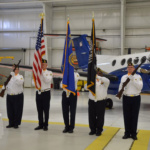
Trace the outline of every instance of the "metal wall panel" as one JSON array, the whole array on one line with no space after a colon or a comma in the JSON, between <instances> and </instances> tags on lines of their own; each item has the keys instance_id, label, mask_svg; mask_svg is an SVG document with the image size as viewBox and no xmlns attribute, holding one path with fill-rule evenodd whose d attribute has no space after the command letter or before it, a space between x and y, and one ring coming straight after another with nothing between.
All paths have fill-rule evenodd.
<instances>
[{"instance_id":1,"label":"metal wall panel","mask_svg":"<svg viewBox=\"0 0 150 150\"><path fill-rule=\"evenodd\" d=\"M24 52L21 50L14 51L16 50L11 51L7 50L8 51L0 51L0 56L14 56L14 60L10 59L2 59L1 63L7 63L14 64L15 63L16 65L21 58L21 63L19 63L23 65L24 64L25 56ZM1 68L0 69L0 73L4 75L9 76L9 75L12 70L11 69ZM3 77L1 81L0 79L0 84L1 84L5 83L3 82L6 81L6 78ZM24 75L24 72L19 73L23 75Z\"/></svg>"},{"instance_id":2,"label":"metal wall panel","mask_svg":"<svg viewBox=\"0 0 150 150\"><path fill-rule=\"evenodd\" d=\"M94 11L95 17L95 23L96 33L97 37L101 37L107 39L107 42L100 42L100 46L102 47L102 54L115 54L120 55L120 4L107 3L99 5L88 5L87 7L85 2L85 6L59 7L53 8L52 16L48 23L52 25L52 33L66 33L67 18L69 14L70 21L71 33L74 34L83 34L85 33L90 35L91 33L92 24L91 20L92 16L92 11ZM31 51L33 52L35 46L37 33L39 26L40 22L39 13L43 10L39 9L16 9L12 10L8 10L0 11L0 47L11 47L26 48L31 50L30 53L26 51L26 64L31 63L33 58L31 56ZM133 4L127 3L126 26L126 43L125 47L128 48L130 47L136 49L139 53L138 49L145 46L145 45L149 46L149 34L150 14L149 5L143 5L137 4ZM47 38L48 46L48 51L52 50L51 55L47 57L53 60L52 67L60 67L61 61L55 61L55 59L58 55L59 60L62 56L64 45L64 38ZM51 16L47 10L46 17ZM50 41L52 44L49 45Z\"/></svg>"}]
</instances>

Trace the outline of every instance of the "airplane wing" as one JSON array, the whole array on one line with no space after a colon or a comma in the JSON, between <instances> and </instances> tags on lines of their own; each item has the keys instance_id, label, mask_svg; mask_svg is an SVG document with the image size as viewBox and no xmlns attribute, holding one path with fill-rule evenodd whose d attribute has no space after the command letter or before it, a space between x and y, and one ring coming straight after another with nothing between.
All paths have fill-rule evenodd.
<instances>
[{"instance_id":1,"label":"airplane wing","mask_svg":"<svg viewBox=\"0 0 150 150\"><path fill-rule=\"evenodd\" d=\"M55 37L60 37L63 36L61 37L66 37L66 34L44 34L44 36ZM80 34L71 34L71 37L80 37L82 35ZM96 38L96 40L101 41L108 41L106 39L98 38ZM87 34L83 34L86 35L87 38L91 38L92 37L87 35Z\"/></svg>"},{"instance_id":2,"label":"airplane wing","mask_svg":"<svg viewBox=\"0 0 150 150\"><path fill-rule=\"evenodd\" d=\"M61 73L61 69L57 68L47 68L47 70L49 70L53 72L54 77L58 77L62 78L63 76L62 71ZM117 76L116 76L109 74L108 74L104 72L103 75L103 76L107 78L111 81L117 81L118 80ZM23 71L32 71L32 66L24 65L19 65L20 70ZM87 72L77 71L81 77L80 79L82 80L86 80L87 76ZM0 63L0 67L3 68L13 69L12 68L12 64L2 63Z\"/></svg>"},{"instance_id":3,"label":"airplane wing","mask_svg":"<svg viewBox=\"0 0 150 150\"><path fill-rule=\"evenodd\" d=\"M54 76L58 77L62 77L61 69L53 68L47 68L47 70L49 70L53 72L54 74ZM21 71L32 71L32 66L24 65L19 65L20 72ZM12 64L2 63L0 63L0 67L3 68L13 69L12 68Z\"/></svg>"},{"instance_id":4,"label":"airplane wing","mask_svg":"<svg viewBox=\"0 0 150 150\"><path fill-rule=\"evenodd\" d=\"M2 74L0 74L1 77L6 77L6 78L8 77Z\"/></svg>"}]
</instances>

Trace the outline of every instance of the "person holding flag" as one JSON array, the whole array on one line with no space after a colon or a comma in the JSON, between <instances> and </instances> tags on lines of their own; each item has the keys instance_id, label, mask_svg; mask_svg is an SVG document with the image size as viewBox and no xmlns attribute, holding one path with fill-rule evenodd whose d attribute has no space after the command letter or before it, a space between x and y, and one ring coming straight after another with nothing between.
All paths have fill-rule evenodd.
<instances>
[{"instance_id":1,"label":"person holding flag","mask_svg":"<svg viewBox=\"0 0 150 150\"><path fill-rule=\"evenodd\" d=\"M64 128L63 133L73 133L73 130L75 126L75 117L76 113L77 99L77 83L79 78L79 74L78 73L74 73L74 68L72 62L71 63L72 57L72 42L70 28L69 23L69 19L67 22L67 30L66 39L65 43L63 56L61 69L63 73L62 86L63 90L62 97L62 107L63 117L65 125L65 130ZM69 117L69 112L70 114L70 120Z\"/></svg>"},{"instance_id":2,"label":"person holding flag","mask_svg":"<svg viewBox=\"0 0 150 150\"><path fill-rule=\"evenodd\" d=\"M91 43L89 55L88 72L87 88L89 91L89 97L88 108L89 126L91 131L90 131L89 135L93 135L96 134L96 136L100 136L102 131L103 131L104 119L105 109L107 94L108 87L110 82L107 78L103 77L102 72L99 67L96 71L96 56L95 52L96 48L95 29L94 18L92 20L92 26L91 39Z\"/></svg>"},{"instance_id":3,"label":"person holding flag","mask_svg":"<svg viewBox=\"0 0 150 150\"><path fill-rule=\"evenodd\" d=\"M50 92L52 77L52 72L47 70L47 61L46 59L42 59L42 57L45 53L45 47L43 33L43 15L42 13L41 25L39 29L37 40L35 54L34 52L33 70L33 78L34 84L37 90L36 93L36 102L37 110L38 114L39 126L35 128L35 130L39 130L42 129L47 132L48 128L49 113L50 105L51 94ZM43 117L44 115L44 119Z\"/></svg>"}]
</instances>

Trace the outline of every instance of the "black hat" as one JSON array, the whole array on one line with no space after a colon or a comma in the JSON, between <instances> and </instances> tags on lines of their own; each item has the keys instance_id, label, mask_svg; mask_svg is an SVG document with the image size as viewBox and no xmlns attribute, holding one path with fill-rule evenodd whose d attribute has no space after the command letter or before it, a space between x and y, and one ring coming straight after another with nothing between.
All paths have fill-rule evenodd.
<instances>
[{"instance_id":1,"label":"black hat","mask_svg":"<svg viewBox=\"0 0 150 150\"><path fill-rule=\"evenodd\" d=\"M100 71L101 72L103 71L99 68L97 68L96 71L99 72Z\"/></svg>"},{"instance_id":2,"label":"black hat","mask_svg":"<svg viewBox=\"0 0 150 150\"><path fill-rule=\"evenodd\" d=\"M42 63L47 63L47 60L46 59L42 59Z\"/></svg>"},{"instance_id":3,"label":"black hat","mask_svg":"<svg viewBox=\"0 0 150 150\"><path fill-rule=\"evenodd\" d=\"M133 66L134 67L133 63L131 61L130 63L129 61L128 66Z\"/></svg>"}]
</instances>

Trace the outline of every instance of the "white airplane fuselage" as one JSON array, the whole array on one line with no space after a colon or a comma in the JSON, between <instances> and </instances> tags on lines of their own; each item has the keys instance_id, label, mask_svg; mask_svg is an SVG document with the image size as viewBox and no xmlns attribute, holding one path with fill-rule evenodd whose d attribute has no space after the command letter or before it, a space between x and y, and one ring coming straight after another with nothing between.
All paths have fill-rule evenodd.
<instances>
[{"instance_id":1,"label":"white airplane fuselage","mask_svg":"<svg viewBox=\"0 0 150 150\"><path fill-rule=\"evenodd\" d=\"M131 54L119 56L102 55L97 55L97 67L101 68L104 71L110 73L116 70L127 67L128 62L129 58L131 60L132 58L132 63L135 65L137 65L141 63L141 61L142 57L146 56L147 59L149 56L150 56L150 52L145 52L143 53ZM148 60L145 60L147 61L143 64L150 63ZM137 61L136 63L135 58L136 60L139 59L138 63Z\"/></svg>"}]
</instances>

